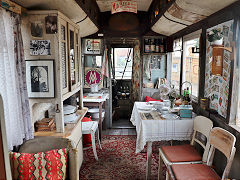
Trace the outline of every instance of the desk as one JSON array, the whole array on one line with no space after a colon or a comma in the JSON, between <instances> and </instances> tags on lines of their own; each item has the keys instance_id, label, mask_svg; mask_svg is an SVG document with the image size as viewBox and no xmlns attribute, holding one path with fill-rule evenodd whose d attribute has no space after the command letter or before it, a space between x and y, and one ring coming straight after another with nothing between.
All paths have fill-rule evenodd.
<instances>
[{"instance_id":1,"label":"desk","mask_svg":"<svg viewBox=\"0 0 240 180\"><path fill-rule=\"evenodd\" d=\"M134 105L130 121L131 121L134 126L136 126L137 135L136 148L136 153L138 153L142 151L143 150L145 145L147 144L147 160L146 179L149 179L151 174L151 170L152 148L152 142L156 141L169 140L190 140L192 136L193 130L193 118L184 118L180 119L170 118L171 113L168 118L164 119L160 119L154 118L154 120L143 120L140 113L145 112L147 111L142 111L139 109L143 109L147 106L148 108L151 107L144 102L135 102Z\"/></svg>"},{"instance_id":2,"label":"desk","mask_svg":"<svg viewBox=\"0 0 240 180\"><path fill-rule=\"evenodd\" d=\"M99 109L99 117L98 121L99 133L100 139L101 141L102 133L102 124L103 120L102 115L102 107L105 101L108 99L109 95L110 94L104 94L104 95L100 97L102 98L96 97L91 97L85 96L83 99L83 103L85 107L93 106L94 107L98 107Z\"/></svg>"}]
</instances>

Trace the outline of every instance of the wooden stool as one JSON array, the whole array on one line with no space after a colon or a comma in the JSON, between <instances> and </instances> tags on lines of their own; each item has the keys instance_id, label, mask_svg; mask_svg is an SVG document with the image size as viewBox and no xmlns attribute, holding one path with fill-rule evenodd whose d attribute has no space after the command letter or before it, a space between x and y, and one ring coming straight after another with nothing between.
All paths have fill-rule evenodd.
<instances>
[{"instance_id":1,"label":"wooden stool","mask_svg":"<svg viewBox=\"0 0 240 180\"><path fill-rule=\"evenodd\" d=\"M97 138L100 149L102 149L100 142L99 137L98 122L94 121L90 121L88 122L82 122L82 134L91 134L92 146L93 152L96 160L98 160L96 148L95 141L95 133L97 133Z\"/></svg>"}]
</instances>

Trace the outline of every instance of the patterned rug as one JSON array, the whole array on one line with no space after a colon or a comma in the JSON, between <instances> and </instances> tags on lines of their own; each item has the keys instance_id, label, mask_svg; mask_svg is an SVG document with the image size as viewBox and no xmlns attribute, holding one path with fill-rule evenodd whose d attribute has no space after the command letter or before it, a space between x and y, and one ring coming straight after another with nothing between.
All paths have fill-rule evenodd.
<instances>
[{"instance_id":1,"label":"patterned rug","mask_svg":"<svg viewBox=\"0 0 240 180\"><path fill-rule=\"evenodd\" d=\"M141 180L145 179L146 165L146 161L147 159L146 146L142 153L135 153L136 141L136 136L131 136L109 135L105 135L102 139L102 151L97 145L97 154L99 159L97 162L95 159L91 148L84 151L84 160L80 172L80 179L87 180L93 179L100 180ZM153 151L151 171L151 179L153 180L157 179L158 173L158 149L160 145L165 145L169 142L159 142L157 143L153 143Z\"/></svg>"}]
</instances>

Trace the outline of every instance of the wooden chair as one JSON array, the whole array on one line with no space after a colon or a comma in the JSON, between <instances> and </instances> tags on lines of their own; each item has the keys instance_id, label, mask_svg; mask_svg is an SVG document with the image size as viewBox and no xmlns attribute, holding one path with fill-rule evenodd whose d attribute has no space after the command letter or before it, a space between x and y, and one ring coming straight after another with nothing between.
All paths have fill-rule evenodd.
<instances>
[{"instance_id":1,"label":"wooden chair","mask_svg":"<svg viewBox=\"0 0 240 180\"><path fill-rule=\"evenodd\" d=\"M95 133L97 133L97 138L100 149L102 149L100 142L99 136L98 123L99 122L94 121L90 121L88 122L82 122L82 134L91 134L92 146L93 152L96 160L98 160L97 151L96 152L95 137ZM83 148L86 149L88 148Z\"/></svg>"},{"instance_id":2,"label":"wooden chair","mask_svg":"<svg viewBox=\"0 0 240 180\"><path fill-rule=\"evenodd\" d=\"M236 150L235 145L236 137L229 132L221 128L217 127L216 127L211 130L209 139L211 147L209 153L207 160L207 164L175 164L168 168L169 172L171 176L171 179L186 180L201 180L212 179L210 180L220 179L224 180L228 178L228 176ZM222 178L211 168L215 151L215 149L217 149L225 155L227 159L227 163L223 173Z\"/></svg>"},{"instance_id":3,"label":"wooden chair","mask_svg":"<svg viewBox=\"0 0 240 180\"><path fill-rule=\"evenodd\" d=\"M163 161L164 163L168 168L169 165L176 164L190 164L206 162L207 160L207 156L210 148L209 139L209 134L213 126L213 125L212 121L208 118L201 116L197 116L194 120L194 125L193 130L194 128L193 136L190 144L174 146L162 146L159 150L159 164L158 175L158 179L162 179L162 165ZM199 132L207 138L207 141L205 146L201 141L196 138L197 134L197 132ZM203 156L200 155L194 147L193 148L194 143L198 143L204 150ZM168 174L166 171L166 179L169 179Z\"/></svg>"}]
</instances>

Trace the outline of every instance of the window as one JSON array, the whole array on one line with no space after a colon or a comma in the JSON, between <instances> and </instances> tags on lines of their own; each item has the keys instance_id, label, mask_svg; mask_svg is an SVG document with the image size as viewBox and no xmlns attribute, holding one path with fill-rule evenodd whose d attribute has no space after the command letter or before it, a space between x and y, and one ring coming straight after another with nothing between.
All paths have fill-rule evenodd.
<instances>
[{"instance_id":1,"label":"window","mask_svg":"<svg viewBox=\"0 0 240 180\"><path fill-rule=\"evenodd\" d=\"M187 81L191 83L192 87L192 91L190 88L190 92L193 96L194 97L198 97L199 83L199 53L193 53L192 50L193 47L199 47L199 38L200 34L199 33L193 36L184 37L183 50L183 63L182 82L183 82ZM186 88L183 85L182 89Z\"/></svg>"},{"instance_id":2,"label":"window","mask_svg":"<svg viewBox=\"0 0 240 180\"><path fill-rule=\"evenodd\" d=\"M115 79L131 79L132 77L132 68L133 52L133 48L114 48L114 65ZM129 59L128 57L129 55Z\"/></svg>"},{"instance_id":3,"label":"window","mask_svg":"<svg viewBox=\"0 0 240 180\"><path fill-rule=\"evenodd\" d=\"M172 61L171 76L171 83L175 88L175 89L179 90L180 86L180 79L181 63L181 51L175 51L177 52L173 52L172 55Z\"/></svg>"},{"instance_id":4,"label":"window","mask_svg":"<svg viewBox=\"0 0 240 180\"><path fill-rule=\"evenodd\" d=\"M174 52L172 53L171 68L171 83L174 87L175 89L179 90L180 86L180 81L181 65L181 56L182 52L181 54L182 46L182 40L180 39L178 39L174 41Z\"/></svg>"}]
</instances>

